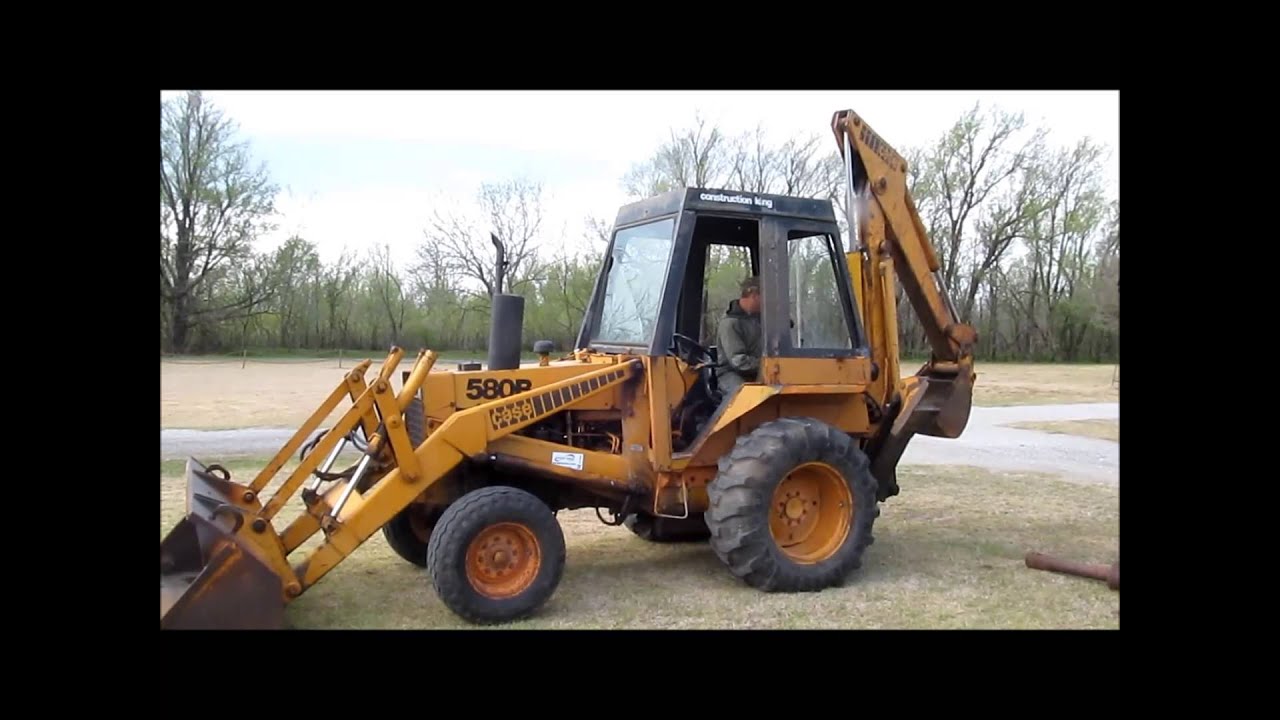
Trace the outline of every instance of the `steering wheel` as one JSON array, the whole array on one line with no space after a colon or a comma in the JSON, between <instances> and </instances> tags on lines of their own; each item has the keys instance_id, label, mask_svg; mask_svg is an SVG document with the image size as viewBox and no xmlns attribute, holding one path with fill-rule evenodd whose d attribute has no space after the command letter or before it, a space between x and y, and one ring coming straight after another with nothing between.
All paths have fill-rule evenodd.
<instances>
[{"instance_id":1,"label":"steering wheel","mask_svg":"<svg viewBox=\"0 0 1280 720\"><path fill-rule=\"evenodd\" d=\"M692 366L714 364L714 359L710 350L688 336L677 333L673 333L676 356Z\"/></svg>"}]
</instances>

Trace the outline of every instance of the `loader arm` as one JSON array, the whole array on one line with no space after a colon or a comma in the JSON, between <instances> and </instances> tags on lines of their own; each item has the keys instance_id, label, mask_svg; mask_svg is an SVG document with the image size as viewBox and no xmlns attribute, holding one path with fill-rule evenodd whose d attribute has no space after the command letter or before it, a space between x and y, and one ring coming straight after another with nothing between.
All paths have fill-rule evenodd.
<instances>
[{"instance_id":1,"label":"loader arm","mask_svg":"<svg viewBox=\"0 0 1280 720\"><path fill-rule=\"evenodd\" d=\"M283 621L283 607L311 587L408 505L465 459L483 455L491 444L585 399L614 388L642 369L637 361L612 364L530 390L460 410L431 431L417 447L413 447L401 416L430 371L437 355L423 350L400 393L393 392L389 379L402 353L395 347L376 380L367 386L362 379L368 360L351 372L249 485L233 482L227 470L189 460L187 468L187 514L161 542L161 628L277 628ZM258 496L293 453L346 394L354 401L342 418L315 443L309 455L264 503ZM320 484L341 447L358 429L376 427L353 474L338 479L321 493ZM279 531L272 520L300 488L305 511ZM290 554L321 530L324 540L298 563L289 562ZM382 474L370 485L361 478L374 465ZM304 489L303 484L313 474L317 478Z\"/></svg>"},{"instance_id":2,"label":"loader arm","mask_svg":"<svg viewBox=\"0 0 1280 720\"><path fill-rule=\"evenodd\" d=\"M301 592L312 586L432 484L444 476L465 459L482 455L493 442L525 428L584 399L608 390L632 377L640 368L638 361L614 365L504 398L481 404L455 413L431 433L419 447L413 450L405 462L397 451L397 465L354 503L339 507L338 523L330 532L324 543L294 568ZM411 464L421 469L421 477L405 477L405 469Z\"/></svg>"},{"instance_id":3,"label":"loader arm","mask_svg":"<svg viewBox=\"0 0 1280 720\"><path fill-rule=\"evenodd\" d=\"M868 445L874 472L880 481L882 498L897 494L895 467L912 434L957 438L966 427L972 406L973 354L978 335L973 327L961 321L940 275L941 265L908 190L906 161L852 110L834 112L831 125L844 163L851 239L847 259L860 312L867 323L875 362L885 369L872 390L889 410L884 423ZM930 360L912 377L903 380L899 369L895 283L900 282L923 327L932 351Z\"/></svg>"}]
</instances>

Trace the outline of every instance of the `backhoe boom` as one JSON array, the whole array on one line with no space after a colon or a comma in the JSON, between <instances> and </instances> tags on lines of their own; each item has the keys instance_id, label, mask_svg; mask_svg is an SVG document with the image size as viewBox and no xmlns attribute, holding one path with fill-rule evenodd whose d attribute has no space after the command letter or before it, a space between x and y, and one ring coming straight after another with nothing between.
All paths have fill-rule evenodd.
<instances>
[{"instance_id":1,"label":"backhoe boom","mask_svg":"<svg viewBox=\"0 0 1280 720\"><path fill-rule=\"evenodd\" d=\"M845 163L850 192L867 203L875 202L884 220L884 237L875 237L875 232L860 232L860 250L873 256L884 249L893 257L896 274L922 323L936 361L957 362L970 356L977 337L972 327L961 322L938 273L941 266L908 191L906 162L858 116L850 110L834 113L832 126ZM852 216L859 211L859 202L849 202L850 229L870 230L864 222L855 223Z\"/></svg>"},{"instance_id":2,"label":"backhoe boom","mask_svg":"<svg viewBox=\"0 0 1280 720\"><path fill-rule=\"evenodd\" d=\"M896 466L912 437L917 434L956 439L966 427L972 406L973 348L978 339L974 329L960 320L939 274L941 266L908 190L906 161L851 110L835 112L831 124L845 165L848 194L849 231L852 238L847 256L861 311L873 331L873 354L888 374L876 385L880 400L888 409L885 420L867 445L881 500L897 494ZM924 328L933 356L912 378L899 378L895 279L899 279Z\"/></svg>"}]
</instances>

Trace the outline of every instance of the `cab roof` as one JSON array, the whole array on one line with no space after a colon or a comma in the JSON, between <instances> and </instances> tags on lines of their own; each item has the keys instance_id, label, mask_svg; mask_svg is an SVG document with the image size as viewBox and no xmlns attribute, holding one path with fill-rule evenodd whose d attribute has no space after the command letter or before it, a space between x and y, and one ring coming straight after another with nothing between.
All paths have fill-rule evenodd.
<instances>
[{"instance_id":1,"label":"cab roof","mask_svg":"<svg viewBox=\"0 0 1280 720\"><path fill-rule=\"evenodd\" d=\"M832 223L836 221L831 200L708 188L682 188L647 198L625 205L619 210L615 223L615 228L673 214L686 210L743 216L762 216L766 215L794 217Z\"/></svg>"}]
</instances>

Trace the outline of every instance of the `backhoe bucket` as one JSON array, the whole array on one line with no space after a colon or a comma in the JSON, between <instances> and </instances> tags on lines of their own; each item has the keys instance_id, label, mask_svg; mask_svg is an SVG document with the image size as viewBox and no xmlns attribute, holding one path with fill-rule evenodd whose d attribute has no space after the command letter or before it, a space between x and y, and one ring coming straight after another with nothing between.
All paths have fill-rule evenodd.
<instances>
[{"instance_id":1,"label":"backhoe bucket","mask_svg":"<svg viewBox=\"0 0 1280 720\"><path fill-rule=\"evenodd\" d=\"M959 437L967 425L971 414L973 391L973 377L966 368L955 374L930 372L927 367L909 379L907 396L902 406L894 413L885 433L876 438L871 444L872 463L871 470L879 483L878 498L882 501L899 493L896 477L896 466L910 441L916 434L951 439Z\"/></svg>"},{"instance_id":2,"label":"backhoe bucket","mask_svg":"<svg viewBox=\"0 0 1280 720\"><path fill-rule=\"evenodd\" d=\"M280 578L239 533L245 521L245 512L236 506L228 494L232 483L215 474L192 458L187 463L187 514L161 542L161 595L160 618L161 629L274 629L283 627L284 604Z\"/></svg>"},{"instance_id":3,"label":"backhoe bucket","mask_svg":"<svg viewBox=\"0 0 1280 720\"><path fill-rule=\"evenodd\" d=\"M973 386L972 377L967 371L951 375L938 374L922 376L923 395L913 409L912 428L916 434L952 439L959 437L967 425L972 410Z\"/></svg>"}]
</instances>

